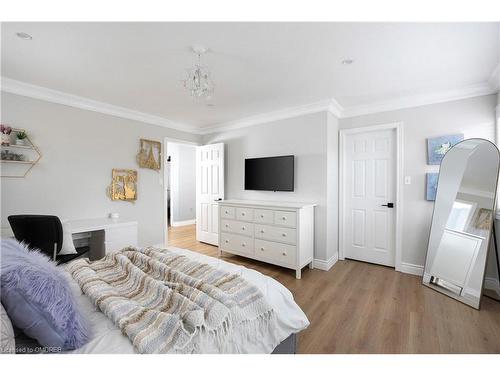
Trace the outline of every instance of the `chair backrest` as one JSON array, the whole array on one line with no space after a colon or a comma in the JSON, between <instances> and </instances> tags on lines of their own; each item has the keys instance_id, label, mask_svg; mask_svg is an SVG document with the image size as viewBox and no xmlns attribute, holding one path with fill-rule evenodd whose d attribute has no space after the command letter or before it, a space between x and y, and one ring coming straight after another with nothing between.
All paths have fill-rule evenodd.
<instances>
[{"instance_id":1,"label":"chair backrest","mask_svg":"<svg viewBox=\"0 0 500 375\"><path fill-rule=\"evenodd\" d=\"M52 258L54 253L54 244L57 244L57 253L61 250L62 246L63 234L62 226L61 222L57 216L45 215L10 215L8 219L15 237L18 241L22 241L29 245L30 248L37 248Z\"/></svg>"}]
</instances>

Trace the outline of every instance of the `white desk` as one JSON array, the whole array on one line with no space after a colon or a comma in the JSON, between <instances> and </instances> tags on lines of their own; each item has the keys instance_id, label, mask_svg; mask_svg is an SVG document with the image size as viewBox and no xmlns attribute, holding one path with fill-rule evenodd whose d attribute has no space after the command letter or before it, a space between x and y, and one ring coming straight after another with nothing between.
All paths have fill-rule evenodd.
<instances>
[{"instance_id":1,"label":"white desk","mask_svg":"<svg viewBox=\"0 0 500 375\"><path fill-rule=\"evenodd\" d=\"M133 220L101 218L89 219L72 220L68 221L75 244L77 247L77 242L81 241L86 242L91 247L89 256L91 260L99 259L107 253L120 250L125 247L130 246L137 246L138 242L138 222Z\"/></svg>"}]
</instances>

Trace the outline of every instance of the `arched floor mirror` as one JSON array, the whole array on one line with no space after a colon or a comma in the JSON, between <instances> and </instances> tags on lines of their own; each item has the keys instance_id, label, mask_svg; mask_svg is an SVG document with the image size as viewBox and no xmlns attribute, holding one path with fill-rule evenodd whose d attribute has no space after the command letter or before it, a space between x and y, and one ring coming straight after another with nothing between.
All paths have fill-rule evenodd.
<instances>
[{"instance_id":1,"label":"arched floor mirror","mask_svg":"<svg viewBox=\"0 0 500 375\"><path fill-rule=\"evenodd\" d=\"M484 285L486 265L488 263L488 271L498 284L500 265L497 249L494 242L494 224L500 156L498 148L488 140L480 139L467 139L457 144L447 152L441 163L423 279L423 284L473 307L479 310Z\"/></svg>"}]
</instances>

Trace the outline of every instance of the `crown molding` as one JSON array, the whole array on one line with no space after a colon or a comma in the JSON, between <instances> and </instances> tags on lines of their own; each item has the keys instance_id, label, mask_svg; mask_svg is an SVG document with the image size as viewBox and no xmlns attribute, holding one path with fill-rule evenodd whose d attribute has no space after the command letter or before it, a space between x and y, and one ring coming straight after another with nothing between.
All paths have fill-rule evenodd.
<instances>
[{"instance_id":1,"label":"crown molding","mask_svg":"<svg viewBox=\"0 0 500 375\"><path fill-rule=\"evenodd\" d=\"M336 116L337 118L341 118L343 113L344 109L333 97L330 101L330 104L327 110L332 114Z\"/></svg>"},{"instance_id":2,"label":"crown molding","mask_svg":"<svg viewBox=\"0 0 500 375\"><path fill-rule=\"evenodd\" d=\"M321 101L304 105L293 107L244 118L233 121L222 123L200 129L202 134L207 134L238 129L252 126L286 119L319 112L328 111L338 116L339 112L339 107L337 102L331 99Z\"/></svg>"},{"instance_id":3,"label":"crown molding","mask_svg":"<svg viewBox=\"0 0 500 375\"><path fill-rule=\"evenodd\" d=\"M407 96L392 100L376 102L371 104L347 107L343 108L340 118L358 116L415 107L446 102L487 95L496 93L497 91L491 88L489 84L485 83L471 85L463 87L459 89L450 90L425 94Z\"/></svg>"},{"instance_id":4,"label":"crown molding","mask_svg":"<svg viewBox=\"0 0 500 375\"><path fill-rule=\"evenodd\" d=\"M73 107L136 121L181 131L192 133L199 134L199 128L190 125L178 123L158 116L122 107L67 93L43 87L4 77L1 77L1 91L9 93Z\"/></svg>"},{"instance_id":5,"label":"crown molding","mask_svg":"<svg viewBox=\"0 0 500 375\"><path fill-rule=\"evenodd\" d=\"M491 76L488 82L468 86L458 89L419 95L407 96L392 100L377 102L365 105L344 107L333 98L312 103L270 112L202 128L187 124L177 123L162 117L138 111L43 87L34 85L1 76L1 91L100 113L195 134L207 134L238 129L265 123L287 119L313 113L324 112L329 112L338 118L345 118L390 111L469 98L473 97L493 94L498 92L498 86L495 90L494 82L500 83L500 63ZM497 108L497 117L500 116L500 104Z\"/></svg>"},{"instance_id":6,"label":"crown molding","mask_svg":"<svg viewBox=\"0 0 500 375\"><path fill-rule=\"evenodd\" d=\"M457 89L418 95L407 96L392 100L376 102L371 104L356 106L344 107L333 98L326 100L304 105L271 112L202 128L201 134L207 134L238 129L269 122L277 121L302 115L324 111L328 111L338 118L345 118L415 107L446 102L493 94L497 91L492 89L487 82L468 86Z\"/></svg>"},{"instance_id":7,"label":"crown molding","mask_svg":"<svg viewBox=\"0 0 500 375\"><path fill-rule=\"evenodd\" d=\"M488 81L488 83L491 89L496 91L497 93L500 89L500 63L499 63L494 70L491 75Z\"/></svg>"}]
</instances>

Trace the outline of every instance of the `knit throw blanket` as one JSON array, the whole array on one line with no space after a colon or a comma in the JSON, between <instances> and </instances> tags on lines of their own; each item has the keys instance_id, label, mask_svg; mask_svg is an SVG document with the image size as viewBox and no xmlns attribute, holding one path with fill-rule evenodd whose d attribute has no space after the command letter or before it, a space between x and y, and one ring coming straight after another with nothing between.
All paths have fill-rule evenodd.
<instances>
[{"instance_id":1,"label":"knit throw blanket","mask_svg":"<svg viewBox=\"0 0 500 375\"><path fill-rule=\"evenodd\" d=\"M93 262L83 259L76 260L69 265L68 269L83 291L104 314L113 321L130 340L139 353L198 353L203 340L209 340L216 345L221 354L231 349L227 342L236 330L243 330L243 336L258 341L259 332L274 329L275 314L259 290L239 276L218 270L206 264L193 261L186 257L164 249L148 248L144 249L126 248L118 252L109 254L101 260Z\"/></svg>"}]
</instances>

